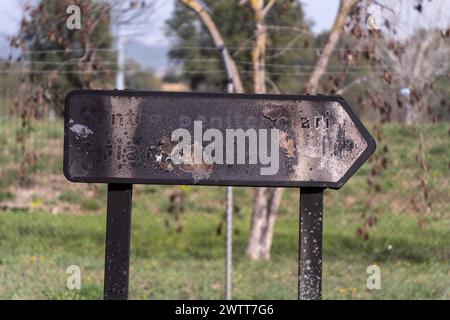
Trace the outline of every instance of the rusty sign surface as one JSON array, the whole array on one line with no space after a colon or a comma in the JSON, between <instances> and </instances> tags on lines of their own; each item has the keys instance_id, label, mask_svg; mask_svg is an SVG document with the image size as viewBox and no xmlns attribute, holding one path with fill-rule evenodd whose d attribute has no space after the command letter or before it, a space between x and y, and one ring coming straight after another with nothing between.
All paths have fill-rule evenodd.
<instances>
[{"instance_id":1,"label":"rusty sign surface","mask_svg":"<svg viewBox=\"0 0 450 320\"><path fill-rule=\"evenodd\" d=\"M160 92L79 90L71 92L66 98L65 108L64 155L64 173L69 180L75 182L154 184L188 184L211 185L312 187L340 188L370 156L375 150L374 140L342 97L334 96L266 95L242 94L177 93ZM182 139L179 133L189 134L189 150L178 146Z\"/></svg>"}]
</instances>

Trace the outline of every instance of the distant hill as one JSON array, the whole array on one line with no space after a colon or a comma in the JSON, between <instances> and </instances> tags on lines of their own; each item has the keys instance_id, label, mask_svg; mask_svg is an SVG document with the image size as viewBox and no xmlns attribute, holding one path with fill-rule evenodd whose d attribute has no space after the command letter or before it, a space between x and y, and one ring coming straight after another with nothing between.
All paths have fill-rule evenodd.
<instances>
[{"instance_id":1,"label":"distant hill","mask_svg":"<svg viewBox=\"0 0 450 320\"><path fill-rule=\"evenodd\" d=\"M132 40L125 43L125 55L126 59L131 59L139 63L144 68L150 68L159 74L163 74L167 69L169 61L167 54L169 50L169 46L149 46L137 41ZM10 55L14 58L18 57L20 53L20 50L10 47L9 42L9 35L0 32L0 60L8 59Z\"/></svg>"}]
</instances>

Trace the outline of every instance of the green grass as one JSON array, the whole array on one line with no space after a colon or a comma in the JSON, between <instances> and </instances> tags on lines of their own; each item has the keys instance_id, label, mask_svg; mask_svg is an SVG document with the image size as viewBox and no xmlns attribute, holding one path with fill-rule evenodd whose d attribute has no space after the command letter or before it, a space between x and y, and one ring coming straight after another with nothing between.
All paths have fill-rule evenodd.
<instances>
[{"instance_id":1,"label":"green grass","mask_svg":"<svg viewBox=\"0 0 450 320\"><path fill-rule=\"evenodd\" d=\"M330 299L360 298L365 299L387 299L432 298L449 299L450 278L448 245L450 241L449 223L433 222L424 230L419 229L416 219L392 216L382 220L373 233L369 241L363 241L355 236L356 223L342 224L342 216L347 213L343 211L326 216L324 242L324 297ZM3 213L0 217L0 298L79 299L101 298L102 287L105 214L100 213L51 215L44 213ZM221 211L218 207L214 213L188 212L182 216L183 232L178 233L172 228L165 226L165 213L149 212L137 203L142 194L138 188L133 216L131 262L130 297L138 299L196 298L200 299L221 298L223 294L224 248L224 239L214 231L220 221ZM234 241L235 248L234 263L234 297L245 299L294 299L296 295L297 219L292 212L281 216L276 226L272 260L267 262L252 262L245 259L244 252L249 220L247 215L237 216ZM66 269L71 264L79 265L82 270L82 290L78 292L65 289ZM370 291L365 288L367 276L366 267L372 264L380 265L382 273L382 289ZM223 196L223 189L218 189L208 195L218 197ZM296 195L294 190L290 190L285 198L292 200ZM397 232L393 232L393 225L397 227ZM162 199L159 205L165 207Z\"/></svg>"},{"instance_id":2,"label":"green grass","mask_svg":"<svg viewBox=\"0 0 450 320\"><path fill-rule=\"evenodd\" d=\"M421 172L415 159L419 129L390 125L384 128L385 142L390 149L388 156L389 165L382 177L382 192L373 195L367 189L366 178L373 163L368 163L339 191L327 190L325 197L323 287L324 299L450 299L450 239L449 172L450 150L447 124L423 126L428 152L427 157L433 212L423 216L425 226L419 227L419 213L415 212L410 204L411 198L420 191L417 180ZM102 298L106 192L104 186L87 188L60 180L58 197L45 205L64 204L74 206L54 214L46 209L31 211L0 211L0 299L98 299ZM131 256L130 299L217 299L223 297L224 259L224 235L216 231L223 217L224 187L188 187L136 186L134 196ZM297 289L298 222L298 190L290 189L285 192L275 230L271 260L255 262L247 259L244 253L250 222L252 189L235 188L235 200L239 210L235 216L233 294L235 299L296 299ZM43 185L53 183L42 178L51 175L60 176L61 151L53 146L62 145L56 139L62 137L61 125L37 123L33 133L35 148L44 156L34 175L36 189ZM0 153L1 179L8 182L0 184L0 194L6 201L15 190L11 188L17 179L17 163L19 155L13 142L14 128L7 126L1 138L11 150L3 149ZM185 210L178 221L166 212L169 206L168 193L181 191L186 194ZM372 196L375 200L365 216L376 216L379 222L369 230L369 239L365 241L356 235L356 229L364 224L363 209L367 199ZM68 265L79 265L82 271L81 291L65 289ZM368 290L366 269L371 263L381 267L381 290ZM180 224L183 231L176 232Z\"/></svg>"}]
</instances>

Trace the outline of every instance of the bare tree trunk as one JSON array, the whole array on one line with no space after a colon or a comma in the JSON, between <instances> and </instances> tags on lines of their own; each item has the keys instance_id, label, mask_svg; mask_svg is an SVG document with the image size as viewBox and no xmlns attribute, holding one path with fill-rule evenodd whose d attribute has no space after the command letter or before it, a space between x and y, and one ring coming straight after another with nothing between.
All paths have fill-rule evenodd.
<instances>
[{"instance_id":1,"label":"bare tree trunk","mask_svg":"<svg viewBox=\"0 0 450 320\"><path fill-rule=\"evenodd\" d=\"M184 4L191 9L198 15L202 22L209 32L214 43L217 48L222 51L222 55L227 69L231 72L233 84L235 92L240 93L244 92L242 82L237 68L234 60L229 53L228 49L225 45L222 37L215 23L207 11L204 7L201 1L197 0L179 0Z\"/></svg>"},{"instance_id":2,"label":"bare tree trunk","mask_svg":"<svg viewBox=\"0 0 450 320\"><path fill-rule=\"evenodd\" d=\"M256 29L256 40L252 52L253 75L254 81L254 93L266 93L265 76L265 55L267 31L267 27L265 24L258 22Z\"/></svg>"},{"instance_id":3,"label":"bare tree trunk","mask_svg":"<svg viewBox=\"0 0 450 320\"><path fill-rule=\"evenodd\" d=\"M250 233L245 254L251 259L256 260L265 260L270 259L270 254L273 236L274 227L282 197L283 192L283 188L256 188L254 196L253 209ZM265 16L258 15L259 10L263 10L266 14L275 1L271 1L264 10L262 0L251 1L254 9L257 23L254 48L252 54L255 92L265 92L265 62L260 60L265 58L265 53L267 38L267 29L264 22ZM352 8L357 2L357 0L341 0L340 7L335 19L332 30L322 53L317 63L308 83L308 92L313 93L317 91L320 79L326 70L330 56L338 41L342 27L346 17Z\"/></svg>"},{"instance_id":4,"label":"bare tree trunk","mask_svg":"<svg viewBox=\"0 0 450 320\"><path fill-rule=\"evenodd\" d=\"M279 188L256 188L254 195L253 208L249 239L247 244L246 253L248 257L254 260L266 260L270 258L270 251L272 243L274 227L278 210L282 197L283 189ZM267 39L267 26L265 22L265 17L277 0L271 0L264 6L264 0L252 0L251 5L255 15L256 24L255 33L255 39L253 43L252 57L254 88L254 93L266 93L266 81L265 66Z\"/></svg>"},{"instance_id":5,"label":"bare tree trunk","mask_svg":"<svg viewBox=\"0 0 450 320\"><path fill-rule=\"evenodd\" d=\"M251 0L251 6L253 10L256 23L252 54L253 75L254 85L254 93L266 93L266 80L265 65L268 27L267 27L265 19L268 13L277 0L271 0L265 5L264 0ZM241 1L242 4L247 1Z\"/></svg>"},{"instance_id":6,"label":"bare tree trunk","mask_svg":"<svg viewBox=\"0 0 450 320\"><path fill-rule=\"evenodd\" d=\"M270 259L270 255L274 228L279 206L281 202L283 190L282 188L267 188L256 188L254 197L253 210L250 233L246 250L246 253L248 257L254 260L266 260Z\"/></svg>"},{"instance_id":7,"label":"bare tree trunk","mask_svg":"<svg viewBox=\"0 0 450 320\"><path fill-rule=\"evenodd\" d=\"M345 19L353 7L357 2L357 0L341 0L340 5L327 41L321 54L317 62L313 72L310 78L306 87L307 93L314 94L316 93L319 86L319 81L322 76L325 72L328 65L329 59L339 39L341 30L344 24Z\"/></svg>"}]
</instances>

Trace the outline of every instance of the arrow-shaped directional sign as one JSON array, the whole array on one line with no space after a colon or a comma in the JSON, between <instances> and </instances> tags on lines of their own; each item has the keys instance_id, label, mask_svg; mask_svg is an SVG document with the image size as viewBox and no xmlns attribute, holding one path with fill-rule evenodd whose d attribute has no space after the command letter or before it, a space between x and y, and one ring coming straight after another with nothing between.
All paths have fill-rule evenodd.
<instances>
[{"instance_id":1,"label":"arrow-shaped directional sign","mask_svg":"<svg viewBox=\"0 0 450 320\"><path fill-rule=\"evenodd\" d=\"M180 184L300 187L299 299L321 299L323 188L340 188L375 151L375 142L343 98L332 96L260 95L179 93L121 91L73 91L65 99L64 173L69 180L76 182L108 183L108 192L104 299L127 299L128 287L132 184Z\"/></svg>"},{"instance_id":2,"label":"arrow-shaped directional sign","mask_svg":"<svg viewBox=\"0 0 450 320\"><path fill-rule=\"evenodd\" d=\"M65 114L64 168L65 177L74 182L168 184L322 187L339 188L350 178L375 150L374 140L342 97L328 96L178 93L123 91L73 91L66 97Z\"/></svg>"}]
</instances>

